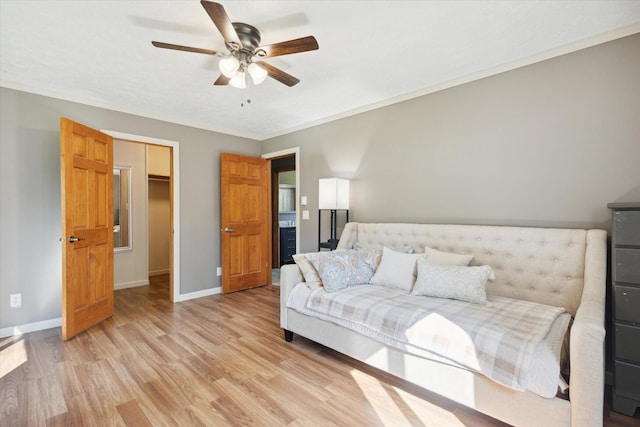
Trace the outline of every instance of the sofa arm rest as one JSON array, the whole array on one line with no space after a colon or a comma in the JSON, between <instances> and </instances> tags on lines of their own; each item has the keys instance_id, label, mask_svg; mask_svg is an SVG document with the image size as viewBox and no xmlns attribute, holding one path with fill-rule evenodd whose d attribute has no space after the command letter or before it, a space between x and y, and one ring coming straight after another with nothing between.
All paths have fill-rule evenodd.
<instances>
[{"instance_id":1,"label":"sofa arm rest","mask_svg":"<svg viewBox=\"0 0 640 427\"><path fill-rule=\"evenodd\" d=\"M304 278L299 268L295 263L281 266L280 277L280 324L282 328L287 329L287 308L286 303L289 295L294 286L300 282L304 282Z\"/></svg>"},{"instance_id":2,"label":"sofa arm rest","mask_svg":"<svg viewBox=\"0 0 640 427\"><path fill-rule=\"evenodd\" d=\"M587 248L585 256L585 265L584 286L580 304L575 317L570 336L570 359L571 373L570 382L571 418L573 427L582 426L602 426L603 418L604 383L604 343L605 331L604 327L605 309L606 278L607 242L606 232L602 230L589 230L587 234Z\"/></svg>"}]
</instances>

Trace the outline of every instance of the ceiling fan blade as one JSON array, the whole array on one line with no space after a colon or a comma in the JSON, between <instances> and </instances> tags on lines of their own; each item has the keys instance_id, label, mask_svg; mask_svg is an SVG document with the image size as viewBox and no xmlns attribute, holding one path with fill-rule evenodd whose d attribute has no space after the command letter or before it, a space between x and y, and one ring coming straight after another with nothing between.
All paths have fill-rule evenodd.
<instances>
[{"instance_id":1,"label":"ceiling fan blade","mask_svg":"<svg viewBox=\"0 0 640 427\"><path fill-rule=\"evenodd\" d=\"M267 54L263 57L273 57L315 50L319 48L317 41L314 36L308 36L302 38L291 40L270 45L262 46L258 48L258 51L262 50ZM262 57L259 53L258 56Z\"/></svg>"},{"instance_id":2,"label":"ceiling fan blade","mask_svg":"<svg viewBox=\"0 0 640 427\"><path fill-rule=\"evenodd\" d=\"M230 78L227 77L222 74L221 74L219 78L214 82L214 85L222 85L220 86L228 85Z\"/></svg>"},{"instance_id":3,"label":"ceiling fan blade","mask_svg":"<svg viewBox=\"0 0 640 427\"><path fill-rule=\"evenodd\" d=\"M232 44L236 44L241 49L243 46L224 8L221 4L204 0L201 0L201 3L226 42Z\"/></svg>"},{"instance_id":4,"label":"ceiling fan blade","mask_svg":"<svg viewBox=\"0 0 640 427\"><path fill-rule=\"evenodd\" d=\"M255 63L265 69L270 77L290 87L294 86L300 82L300 80L293 76L265 62L260 61Z\"/></svg>"},{"instance_id":5,"label":"ceiling fan blade","mask_svg":"<svg viewBox=\"0 0 640 427\"><path fill-rule=\"evenodd\" d=\"M192 47L178 45L167 43L162 42L152 41L153 46L160 48L171 49L175 50L191 52L212 55L221 55L222 53L217 51L211 50Z\"/></svg>"}]
</instances>

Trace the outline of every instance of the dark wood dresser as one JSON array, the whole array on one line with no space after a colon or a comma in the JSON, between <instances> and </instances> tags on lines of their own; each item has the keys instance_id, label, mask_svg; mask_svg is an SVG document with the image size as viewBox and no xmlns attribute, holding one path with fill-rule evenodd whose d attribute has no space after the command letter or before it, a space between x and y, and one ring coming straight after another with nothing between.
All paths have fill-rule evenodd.
<instances>
[{"instance_id":1,"label":"dark wood dresser","mask_svg":"<svg viewBox=\"0 0 640 427\"><path fill-rule=\"evenodd\" d=\"M613 301L613 352L614 374L612 408L616 411L631 416L640 405L640 202L636 203L611 203L607 206L613 211L611 280Z\"/></svg>"},{"instance_id":2,"label":"dark wood dresser","mask_svg":"<svg viewBox=\"0 0 640 427\"><path fill-rule=\"evenodd\" d=\"M293 256L296 252L296 227L284 227L280 229L280 266L287 264L294 264Z\"/></svg>"}]
</instances>

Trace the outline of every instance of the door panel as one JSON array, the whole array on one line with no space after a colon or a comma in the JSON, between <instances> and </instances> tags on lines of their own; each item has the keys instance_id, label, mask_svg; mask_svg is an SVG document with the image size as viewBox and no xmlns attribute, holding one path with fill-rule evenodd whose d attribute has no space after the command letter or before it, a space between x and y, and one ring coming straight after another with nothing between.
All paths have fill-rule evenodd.
<instances>
[{"instance_id":1,"label":"door panel","mask_svg":"<svg viewBox=\"0 0 640 427\"><path fill-rule=\"evenodd\" d=\"M93 225L98 228L106 228L108 225L108 217L112 216L112 214L110 215L108 211L107 201L102 197L98 197L98 195L107 193L107 174L103 173L97 173L96 171L95 176L96 196L94 203L91 205L95 206L96 211L95 213L96 223Z\"/></svg>"},{"instance_id":2,"label":"door panel","mask_svg":"<svg viewBox=\"0 0 640 427\"><path fill-rule=\"evenodd\" d=\"M243 207L245 187L244 184L229 183L229 194L226 203L228 204L229 216L229 222L235 224L239 224L243 222L244 216L244 207Z\"/></svg>"},{"instance_id":3,"label":"door panel","mask_svg":"<svg viewBox=\"0 0 640 427\"><path fill-rule=\"evenodd\" d=\"M61 152L61 190L63 247L62 338L66 340L112 315L114 294L113 285L113 187L112 138L95 130L69 120L62 117L60 130Z\"/></svg>"},{"instance_id":4,"label":"door panel","mask_svg":"<svg viewBox=\"0 0 640 427\"><path fill-rule=\"evenodd\" d=\"M245 236L229 236L229 249L228 251L230 259L229 260L229 276L234 277L241 275L243 271L243 264L244 258L243 253Z\"/></svg>"},{"instance_id":5,"label":"door panel","mask_svg":"<svg viewBox=\"0 0 640 427\"><path fill-rule=\"evenodd\" d=\"M264 159L224 153L221 156L221 218L222 284L222 293L240 290L271 283L271 259L269 251L271 244L271 225L269 192L270 186L270 173L269 162Z\"/></svg>"},{"instance_id":6,"label":"door panel","mask_svg":"<svg viewBox=\"0 0 640 427\"><path fill-rule=\"evenodd\" d=\"M262 255L261 250L261 242L262 236L258 233L259 234L248 235L248 252L247 250L248 257L248 271L251 273L259 272L261 268Z\"/></svg>"}]
</instances>

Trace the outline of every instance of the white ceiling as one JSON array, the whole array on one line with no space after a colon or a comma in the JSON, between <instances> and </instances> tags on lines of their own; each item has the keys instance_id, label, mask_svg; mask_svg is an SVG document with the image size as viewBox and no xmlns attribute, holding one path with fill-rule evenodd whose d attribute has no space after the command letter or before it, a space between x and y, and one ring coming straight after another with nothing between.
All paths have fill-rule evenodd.
<instances>
[{"instance_id":1,"label":"white ceiling","mask_svg":"<svg viewBox=\"0 0 640 427\"><path fill-rule=\"evenodd\" d=\"M198 0L35 0L0 0L0 85L176 123L261 140L482 77L640 31L640 1L505 1L222 1L231 20L252 24L262 31L262 45L313 35L317 38L320 50L269 59L270 63L299 78L302 83L290 88L272 79L243 90L228 86L212 86L218 76L217 57L152 47L151 40L224 51L224 41Z\"/></svg>"}]
</instances>

